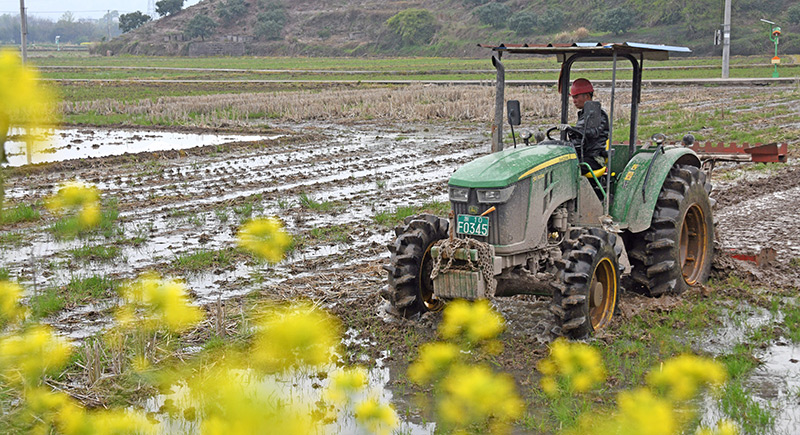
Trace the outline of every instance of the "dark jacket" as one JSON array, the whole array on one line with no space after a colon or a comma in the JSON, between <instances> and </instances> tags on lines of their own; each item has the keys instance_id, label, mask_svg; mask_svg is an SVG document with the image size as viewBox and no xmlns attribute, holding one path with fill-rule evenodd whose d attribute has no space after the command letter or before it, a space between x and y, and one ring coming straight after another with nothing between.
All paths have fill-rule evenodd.
<instances>
[{"instance_id":1,"label":"dark jacket","mask_svg":"<svg viewBox=\"0 0 800 435\"><path fill-rule=\"evenodd\" d=\"M601 109L601 122L599 127L595 128L586 128L585 133L585 141L583 141L583 152L585 157L605 156L606 146L606 141L608 140L609 128L609 119L607 113ZM584 110L578 111L578 119L574 129L580 132L584 132ZM574 134L570 136L570 141L577 147L581 146L582 141L580 135Z\"/></svg>"}]
</instances>

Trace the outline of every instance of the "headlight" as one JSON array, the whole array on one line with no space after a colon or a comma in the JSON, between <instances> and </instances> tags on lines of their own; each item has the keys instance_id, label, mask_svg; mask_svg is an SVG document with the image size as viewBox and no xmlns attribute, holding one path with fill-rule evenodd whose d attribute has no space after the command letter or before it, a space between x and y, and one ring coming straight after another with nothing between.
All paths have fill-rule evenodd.
<instances>
[{"instance_id":1,"label":"headlight","mask_svg":"<svg viewBox=\"0 0 800 435\"><path fill-rule=\"evenodd\" d=\"M449 191L449 198L451 201L462 202L468 202L469 188L461 187L450 186Z\"/></svg>"},{"instance_id":2,"label":"headlight","mask_svg":"<svg viewBox=\"0 0 800 435\"><path fill-rule=\"evenodd\" d=\"M480 189L477 191L478 203L503 203L507 202L510 198L512 194L514 189L514 185L505 188L499 189Z\"/></svg>"}]
</instances>

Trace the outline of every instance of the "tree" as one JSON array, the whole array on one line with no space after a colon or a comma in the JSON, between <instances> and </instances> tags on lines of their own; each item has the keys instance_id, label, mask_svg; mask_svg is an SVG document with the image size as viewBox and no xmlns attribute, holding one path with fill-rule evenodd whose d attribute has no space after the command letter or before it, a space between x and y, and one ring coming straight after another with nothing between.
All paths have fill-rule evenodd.
<instances>
[{"instance_id":1,"label":"tree","mask_svg":"<svg viewBox=\"0 0 800 435\"><path fill-rule=\"evenodd\" d=\"M401 38L404 45L420 45L429 43L432 39L438 27L436 19L430 11L423 9L415 9L411 8L400 12L388 19L386 23L389 28Z\"/></svg>"},{"instance_id":2,"label":"tree","mask_svg":"<svg viewBox=\"0 0 800 435\"><path fill-rule=\"evenodd\" d=\"M224 23L228 24L234 21L238 18L244 15L247 11L247 6L244 0L229 0L226 2L222 2L217 10L217 14Z\"/></svg>"},{"instance_id":3,"label":"tree","mask_svg":"<svg viewBox=\"0 0 800 435\"><path fill-rule=\"evenodd\" d=\"M492 2L476 8L473 10L473 14L478 18L481 23L489 25L496 28L501 28L505 27L508 18L510 14L510 9L507 5L495 2Z\"/></svg>"},{"instance_id":4,"label":"tree","mask_svg":"<svg viewBox=\"0 0 800 435\"><path fill-rule=\"evenodd\" d=\"M156 12L161 16L173 15L181 10L183 6L184 0L161 0L155 3L156 7Z\"/></svg>"},{"instance_id":5,"label":"tree","mask_svg":"<svg viewBox=\"0 0 800 435\"><path fill-rule=\"evenodd\" d=\"M624 7L619 7L617 8L609 9L600 14L596 23L599 30L612 32L615 36L626 32L635 24L635 13L630 8Z\"/></svg>"},{"instance_id":6,"label":"tree","mask_svg":"<svg viewBox=\"0 0 800 435\"><path fill-rule=\"evenodd\" d=\"M193 17L185 26L184 31L190 38L200 36L203 41L206 37L211 36L217 25L212 19L207 16L198 14Z\"/></svg>"},{"instance_id":7,"label":"tree","mask_svg":"<svg viewBox=\"0 0 800 435\"><path fill-rule=\"evenodd\" d=\"M119 16L119 24L120 30L124 33L135 29L141 26L145 23L151 21L151 17L140 12L141 11L137 11L127 14L123 14Z\"/></svg>"}]
</instances>

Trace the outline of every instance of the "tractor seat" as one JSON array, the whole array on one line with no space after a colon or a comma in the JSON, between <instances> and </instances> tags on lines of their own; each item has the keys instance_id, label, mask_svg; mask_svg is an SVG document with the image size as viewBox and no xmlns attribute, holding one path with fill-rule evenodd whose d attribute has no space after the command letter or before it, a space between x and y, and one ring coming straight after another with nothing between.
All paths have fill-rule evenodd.
<instances>
[{"instance_id":1,"label":"tractor seat","mask_svg":"<svg viewBox=\"0 0 800 435\"><path fill-rule=\"evenodd\" d=\"M601 168L596 170L587 172L583 174L586 177L591 179L592 178L598 178L606 174L607 168L605 166Z\"/></svg>"}]
</instances>

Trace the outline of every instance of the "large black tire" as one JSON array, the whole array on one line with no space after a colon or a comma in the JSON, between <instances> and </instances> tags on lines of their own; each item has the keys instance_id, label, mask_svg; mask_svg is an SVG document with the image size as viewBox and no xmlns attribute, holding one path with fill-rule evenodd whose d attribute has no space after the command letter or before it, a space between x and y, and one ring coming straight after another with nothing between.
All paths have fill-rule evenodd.
<instances>
[{"instance_id":1,"label":"large black tire","mask_svg":"<svg viewBox=\"0 0 800 435\"><path fill-rule=\"evenodd\" d=\"M448 237L449 220L428 214L423 214L406 218L404 224L395 228L396 238L388 247L391 254L390 264L383 267L388 271L388 285L379 293L388 303L387 312L396 316L406 318L413 318L427 311L440 309L442 304L433 298L433 283L430 277L433 263L430 252L432 245L439 240Z\"/></svg>"},{"instance_id":2,"label":"large black tire","mask_svg":"<svg viewBox=\"0 0 800 435\"><path fill-rule=\"evenodd\" d=\"M557 269L556 278L551 285L554 291L550 309L555 317L555 326L552 332L556 335L576 339L583 338L608 325L614 315L620 291L620 275L621 271L618 259L622 249L616 245L616 235L599 228L573 229L564 244L561 260L556 262Z\"/></svg>"},{"instance_id":3,"label":"large black tire","mask_svg":"<svg viewBox=\"0 0 800 435\"><path fill-rule=\"evenodd\" d=\"M714 231L709 195L711 188L705 173L697 167L686 165L675 165L670 171L659 194L650 227L639 234L628 234L628 253L632 269L631 276L634 282L633 290L651 296L681 293L694 284L703 283L708 279L712 267Z\"/></svg>"}]
</instances>

